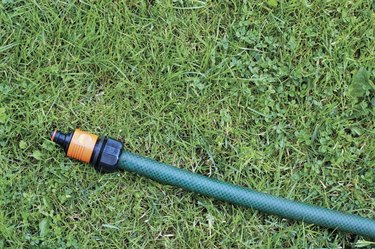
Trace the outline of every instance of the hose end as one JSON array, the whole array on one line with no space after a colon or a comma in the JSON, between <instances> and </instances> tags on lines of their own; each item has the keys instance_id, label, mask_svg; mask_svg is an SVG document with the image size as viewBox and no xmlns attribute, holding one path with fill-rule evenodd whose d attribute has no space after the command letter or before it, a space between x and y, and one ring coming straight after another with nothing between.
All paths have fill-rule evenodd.
<instances>
[{"instance_id":1,"label":"hose end","mask_svg":"<svg viewBox=\"0 0 375 249\"><path fill-rule=\"evenodd\" d=\"M101 139L96 135L83 131L79 129L75 129L74 132L66 134L55 129L51 132L50 137L52 141L61 146L65 151L67 156L74 159L87 163L91 163L98 171L105 172L112 172L117 170L117 166L121 152L123 147L122 143L114 139L103 136Z\"/></svg>"}]
</instances>

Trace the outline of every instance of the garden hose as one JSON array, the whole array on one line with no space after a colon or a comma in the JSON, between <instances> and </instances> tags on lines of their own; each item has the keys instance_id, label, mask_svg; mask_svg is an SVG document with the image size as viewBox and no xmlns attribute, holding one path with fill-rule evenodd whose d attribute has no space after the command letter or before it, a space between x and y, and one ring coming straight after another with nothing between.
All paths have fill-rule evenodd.
<instances>
[{"instance_id":1,"label":"garden hose","mask_svg":"<svg viewBox=\"0 0 375 249\"><path fill-rule=\"evenodd\" d=\"M217 180L147 158L125 151L121 142L111 138L103 137L100 139L95 135L76 129L73 133L65 134L56 130L51 133L51 140L62 146L69 157L91 164L99 171L104 172L111 172L120 169L135 173L152 179L161 183L175 186L224 201L238 205L258 210L270 214L293 220L302 221L345 232L364 236L375 240L375 220L316 206L293 201L263 193L225 182Z\"/></svg>"}]
</instances>

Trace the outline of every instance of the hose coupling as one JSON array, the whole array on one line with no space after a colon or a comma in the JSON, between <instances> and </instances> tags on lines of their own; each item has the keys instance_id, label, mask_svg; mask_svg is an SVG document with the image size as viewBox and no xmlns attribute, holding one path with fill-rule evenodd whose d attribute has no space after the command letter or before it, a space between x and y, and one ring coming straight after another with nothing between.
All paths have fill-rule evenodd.
<instances>
[{"instance_id":1,"label":"hose coupling","mask_svg":"<svg viewBox=\"0 0 375 249\"><path fill-rule=\"evenodd\" d=\"M101 172L112 172L118 169L117 163L118 165L119 158L123 148L123 144L117 140L104 136L100 138L96 135L83 131L77 128L73 132L65 134L66 133L61 132L56 129L51 132L51 140L60 145L65 150L67 157L73 158L82 162L89 163L94 166L95 169Z\"/></svg>"}]
</instances>

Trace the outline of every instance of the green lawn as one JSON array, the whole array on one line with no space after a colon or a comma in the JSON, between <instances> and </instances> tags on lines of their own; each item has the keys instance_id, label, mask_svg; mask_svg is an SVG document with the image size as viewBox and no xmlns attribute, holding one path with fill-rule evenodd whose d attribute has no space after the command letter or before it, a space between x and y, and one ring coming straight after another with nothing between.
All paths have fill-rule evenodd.
<instances>
[{"instance_id":1,"label":"green lawn","mask_svg":"<svg viewBox=\"0 0 375 249\"><path fill-rule=\"evenodd\" d=\"M0 8L0 248L94 248L131 248L323 248L375 246L364 238L298 222L294 222L221 202L146 179L129 173L99 174L89 166L66 158L62 150L49 141L49 132L56 126L63 131L70 131L76 127L99 134L106 134L124 142L126 149L186 169L276 195L373 218L375 214L375 97L374 90L375 68L375 5L373 1L320 0L310 1L188 1L42 1L1 0Z\"/></svg>"}]
</instances>

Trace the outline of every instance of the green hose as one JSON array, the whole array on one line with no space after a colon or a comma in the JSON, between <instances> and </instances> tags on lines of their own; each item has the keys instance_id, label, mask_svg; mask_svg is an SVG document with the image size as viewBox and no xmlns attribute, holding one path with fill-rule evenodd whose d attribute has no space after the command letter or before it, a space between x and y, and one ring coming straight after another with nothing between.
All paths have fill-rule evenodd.
<instances>
[{"instance_id":1,"label":"green hose","mask_svg":"<svg viewBox=\"0 0 375 249\"><path fill-rule=\"evenodd\" d=\"M123 151L120 156L119 160L118 167L124 170L136 173L162 183L175 186L224 201L243 206L256 209L263 212L294 220L298 220L338 230L356 234L375 239L375 220L369 219L316 206L300 203L263 193L210 178L152 160L129 152Z\"/></svg>"}]
</instances>

